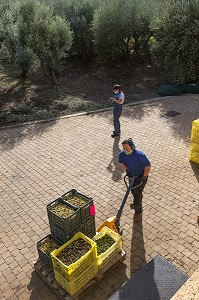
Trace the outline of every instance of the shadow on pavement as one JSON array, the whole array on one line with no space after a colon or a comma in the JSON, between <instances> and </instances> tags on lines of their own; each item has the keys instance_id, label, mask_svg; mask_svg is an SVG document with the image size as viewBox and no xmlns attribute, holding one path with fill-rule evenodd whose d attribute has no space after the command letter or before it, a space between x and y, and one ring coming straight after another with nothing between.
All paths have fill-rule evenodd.
<instances>
[{"instance_id":1,"label":"shadow on pavement","mask_svg":"<svg viewBox=\"0 0 199 300\"><path fill-rule=\"evenodd\" d=\"M137 220L133 222L133 227L131 243L131 247L130 270L131 275L135 273L135 272L139 270L147 263L145 255L146 252L145 249L143 234L143 230L142 219L141 220Z\"/></svg>"},{"instance_id":2,"label":"shadow on pavement","mask_svg":"<svg viewBox=\"0 0 199 300\"><path fill-rule=\"evenodd\" d=\"M146 252L144 242L143 233L143 229L142 218L139 220L133 221L133 228L131 244L130 271L133 281L133 276L134 276L136 272L143 268L147 263L146 258ZM150 285L152 289L154 294L153 293L155 299L158 299L159 295L156 284L154 280L151 280L151 276L150 278ZM140 287L145 283L140 282ZM138 293L139 295L139 291L138 289Z\"/></svg>"},{"instance_id":3,"label":"shadow on pavement","mask_svg":"<svg viewBox=\"0 0 199 300\"><path fill-rule=\"evenodd\" d=\"M146 292L146 286L150 286L150 289L153 291L153 299L159 299L159 295L156 283L154 279L155 271L155 267L153 261L150 270L150 275L146 283L146 273L143 273L143 277L140 272L135 274L134 273L139 270L147 264L145 254L145 249L143 237L143 231L142 220L134 221L133 226L131 245L130 269L131 275L133 275L125 284L125 285L120 288L109 300L125 300L129 299L136 300L148 299L152 299L152 298L148 298L148 294Z\"/></svg>"},{"instance_id":4,"label":"shadow on pavement","mask_svg":"<svg viewBox=\"0 0 199 300\"><path fill-rule=\"evenodd\" d=\"M139 120L139 122L142 122L142 118L147 118L147 116L152 114L155 106L156 110L155 114L156 116L156 122L160 118L164 117L164 120L172 127L174 136L176 135L183 139L186 143L190 141L191 127L192 121L198 117L198 109L192 109L188 112L186 105L182 104L179 108L179 102L187 97L187 101L189 100L189 96L179 96L176 102L176 98L167 100L170 102L164 101L156 102L152 102L144 104L141 103L134 106L128 106L124 107L122 114L122 118L128 119L120 122L129 122L129 126L131 124L131 120ZM55 125L57 121L56 119L52 120L46 120L42 123L29 125L29 126L14 125L10 128L5 126L4 128L0 127L1 135L1 143L5 149L10 149L14 147L14 145L20 142L25 138L32 138L32 137L45 132L51 127ZM118 181L117 165L116 162L115 155L118 149L117 141L115 138L113 149L113 158L112 164L116 167L113 171L113 180ZM98 116L107 120L111 124L113 124L113 117L111 111L102 111L97 113ZM173 111L178 111L181 115L174 117L169 117L164 114L169 110L171 110L171 101L173 101ZM96 116L96 113L88 113L89 117L93 117ZM186 118L186 123L182 121ZM190 106L194 105L195 101ZM4 136L4 134L4 130L6 132Z\"/></svg>"},{"instance_id":5,"label":"shadow on pavement","mask_svg":"<svg viewBox=\"0 0 199 300\"><path fill-rule=\"evenodd\" d=\"M39 276L35 270L34 270L31 275L33 276L30 278L30 282L27 286L28 290L30 291L30 295L29 299L32 300L46 299L51 300L58 300L58 298L56 295L43 279Z\"/></svg>"},{"instance_id":6,"label":"shadow on pavement","mask_svg":"<svg viewBox=\"0 0 199 300\"><path fill-rule=\"evenodd\" d=\"M24 140L24 139L31 140L34 136L41 135L49 130L50 130L50 128L56 124L57 120L52 120L54 121L44 121L36 124L26 125L14 125L10 127L6 127L2 128L0 126L0 132L1 132L0 136L0 141L1 147L5 150L9 150L14 148L16 144L18 144Z\"/></svg>"},{"instance_id":7,"label":"shadow on pavement","mask_svg":"<svg viewBox=\"0 0 199 300\"><path fill-rule=\"evenodd\" d=\"M165 99L163 98L156 102L152 101L144 104L141 103L133 106L126 106L122 113L122 117L129 119L129 123L131 119L138 120L142 123L142 118L147 119L147 116L151 117L151 114L154 114L154 122L157 122L158 120L163 118L166 123L172 128L174 137L177 136L183 139L183 141L190 143L190 141L192 122L193 120L198 119L199 106L196 108L196 103L198 96L194 95L181 95L181 96L170 98L172 99ZM165 114L169 111L179 112L179 115L169 116ZM187 105L184 101L187 101ZM154 112L154 107L155 109L155 115Z\"/></svg>"},{"instance_id":8,"label":"shadow on pavement","mask_svg":"<svg viewBox=\"0 0 199 300\"><path fill-rule=\"evenodd\" d=\"M194 173L196 178L199 184L199 164L194 163L190 162L190 164Z\"/></svg>"},{"instance_id":9,"label":"shadow on pavement","mask_svg":"<svg viewBox=\"0 0 199 300\"><path fill-rule=\"evenodd\" d=\"M119 145L120 139L120 137L115 137L117 138L114 138L113 148L112 151L112 155L113 155L112 159L107 167L107 169L111 174L112 172L112 179L117 182L121 180L122 176L122 172L120 168L118 160L118 156L120 151Z\"/></svg>"},{"instance_id":10,"label":"shadow on pavement","mask_svg":"<svg viewBox=\"0 0 199 300\"><path fill-rule=\"evenodd\" d=\"M125 263L121 262L116 266L110 271L106 271L108 272L100 279L98 283L97 283L92 287L79 299L84 300L93 300L93 296L97 294L101 297L96 299L109 300L111 296L118 292L121 287L128 279L127 275L126 274L126 269L127 267Z\"/></svg>"}]
</instances>

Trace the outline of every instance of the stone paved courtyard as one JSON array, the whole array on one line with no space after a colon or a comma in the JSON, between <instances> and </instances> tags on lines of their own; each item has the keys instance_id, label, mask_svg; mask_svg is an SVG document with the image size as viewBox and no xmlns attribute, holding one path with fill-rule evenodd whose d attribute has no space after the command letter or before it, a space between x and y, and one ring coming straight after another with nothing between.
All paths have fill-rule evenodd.
<instances>
[{"instance_id":1,"label":"stone paved courtyard","mask_svg":"<svg viewBox=\"0 0 199 300\"><path fill-rule=\"evenodd\" d=\"M121 146L121 142L127 135L132 137L138 149L143 150L150 159L152 167L148 183L145 189L143 198L144 210L142 222L133 222L133 213L129 206L131 199L130 195L125 206L121 220L121 225L123 229L123 241L127 259L114 269L94 286L82 299L95 300L106 300L117 290L138 270L158 254L165 258L190 277L199 267L199 228L196 221L199 214L199 165L189 163L189 154L190 138L192 121L199 118L199 95L184 95L152 102L148 102L132 106L124 106L121 121L122 132L121 138L111 139L110 135L112 131L112 111L108 110L86 115L82 114L43 123L37 123L21 126L12 126L0 128L0 138L1 142L0 155L0 192L1 198L0 239L0 300L41 300L45 299L52 300L58 299L52 291L33 269L33 264L37 259L38 255L36 245L38 241L50 232L46 209L46 205L72 188L78 189L82 193L93 198L96 206L96 222L98 226L108 217L115 215L126 191L123 179L124 174L120 170L117 157ZM164 115L171 110L181 113L173 117Z\"/></svg>"}]
</instances>

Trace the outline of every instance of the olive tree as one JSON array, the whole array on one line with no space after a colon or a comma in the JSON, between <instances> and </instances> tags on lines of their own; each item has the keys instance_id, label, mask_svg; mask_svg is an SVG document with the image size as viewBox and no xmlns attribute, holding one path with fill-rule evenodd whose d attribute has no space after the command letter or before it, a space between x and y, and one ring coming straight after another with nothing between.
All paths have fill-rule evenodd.
<instances>
[{"instance_id":1,"label":"olive tree","mask_svg":"<svg viewBox=\"0 0 199 300\"><path fill-rule=\"evenodd\" d=\"M54 12L69 22L71 30L73 31L73 41L70 53L71 56L75 56L81 59L86 62L92 59L94 55L92 23L95 9L99 6L99 0L67 0L69 1L61 0L55 1L53 6Z\"/></svg>"},{"instance_id":2,"label":"olive tree","mask_svg":"<svg viewBox=\"0 0 199 300\"><path fill-rule=\"evenodd\" d=\"M39 60L45 76L51 80L53 88L58 89L58 82L56 76L56 72L62 56L65 53L70 49L72 42L72 33L67 22L59 16L54 16L52 10L46 5L38 1L28 0L21 4L20 12L19 29L19 39L21 43L33 51L33 53L37 56Z\"/></svg>"},{"instance_id":3,"label":"olive tree","mask_svg":"<svg viewBox=\"0 0 199 300\"><path fill-rule=\"evenodd\" d=\"M150 2L145 0L139 1L136 0L132 1L126 0L122 8L122 13L123 19L122 30L126 37L123 41L123 47L128 66L132 67L132 66L143 60L148 60L150 55L149 40L152 35L152 31L150 26L151 20L151 13L152 15L151 9L152 7Z\"/></svg>"},{"instance_id":4,"label":"olive tree","mask_svg":"<svg viewBox=\"0 0 199 300\"><path fill-rule=\"evenodd\" d=\"M155 58L160 63L170 72L173 78L182 84L199 80L199 50L198 52L199 44L199 0L171 0L161 4L161 8L152 25L154 32L153 50Z\"/></svg>"},{"instance_id":5,"label":"olive tree","mask_svg":"<svg viewBox=\"0 0 199 300\"><path fill-rule=\"evenodd\" d=\"M95 13L93 25L95 48L99 59L103 61L117 61L125 58L127 63L130 68L140 60L147 52L149 48L148 45L148 41L152 34L150 27L150 10L146 9L145 0L140 1L134 0L135 1L123 0L113 0L104 3Z\"/></svg>"},{"instance_id":6,"label":"olive tree","mask_svg":"<svg viewBox=\"0 0 199 300\"><path fill-rule=\"evenodd\" d=\"M20 2L18 1L14 2L11 0L9 1L2 1L0 5L0 43L1 59L4 59L9 61L14 62L15 60L16 49L18 41L18 32L17 21L18 19Z\"/></svg>"},{"instance_id":7,"label":"olive tree","mask_svg":"<svg viewBox=\"0 0 199 300\"><path fill-rule=\"evenodd\" d=\"M0 48L1 60L7 61L18 65L21 70L21 76L25 78L27 73L32 66L34 59L34 55L31 49L29 48L21 41L19 29L20 7L21 4L20 1L15 1L11 0L9 1L3 1L0 6Z\"/></svg>"},{"instance_id":8,"label":"olive tree","mask_svg":"<svg viewBox=\"0 0 199 300\"><path fill-rule=\"evenodd\" d=\"M21 74L19 75L23 78L25 78L28 72L31 68L33 65L36 58L32 50L29 48L23 45L20 45L18 42L17 44L15 56L15 62L19 67L21 70Z\"/></svg>"}]
</instances>

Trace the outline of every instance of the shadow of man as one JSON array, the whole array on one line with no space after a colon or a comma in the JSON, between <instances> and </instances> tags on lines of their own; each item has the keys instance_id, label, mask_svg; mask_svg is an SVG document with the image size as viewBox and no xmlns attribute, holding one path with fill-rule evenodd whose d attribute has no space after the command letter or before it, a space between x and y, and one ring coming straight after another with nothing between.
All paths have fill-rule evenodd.
<instances>
[{"instance_id":1,"label":"shadow of man","mask_svg":"<svg viewBox=\"0 0 199 300\"><path fill-rule=\"evenodd\" d=\"M131 275L133 274L147 263L146 261L145 250L143 235L143 231L142 218L139 220L137 220L133 222L133 227L131 243L131 248L130 257L131 257L130 264L131 262L130 269Z\"/></svg>"},{"instance_id":2,"label":"shadow of man","mask_svg":"<svg viewBox=\"0 0 199 300\"><path fill-rule=\"evenodd\" d=\"M114 138L113 151L113 155L112 159L107 167L107 169L111 174L112 172L112 179L117 182L121 180L122 176L122 172L120 168L118 160L118 156L120 151L119 144L120 137L116 137Z\"/></svg>"},{"instance_id":3,"label":"shadow of man","mask_svg":"<svg viewBox=\"0 0 199 300\"><path fill-rule=\"evenodd\" d=\"M135 272L140 270L147 264L145 247L144 243L143 230L142 218L139 220L133 221L133 227L131 245L131 261L130 270L132 276ZM150 285L151 290L153 290L153 300L156 300L159 299L159 295L156 284L154 280L153 275L146 278L148 282L140 282L140 287L138 284L137 289L137 296L134 297L136 298L131 298L137 300L146 299L150 299L152 300L151 298L144 298L143 292L143 285ZM152 274L154 269L155 268L152 268ZM145 297L148 297L146 292Z\"/></svg>"},{"instance_id":4,"label":"shadow of man","mask_svg":"<svg viewBox=\"0 0 199 300\"><path fill-rule=\"evenodd\" d=\"M141 275L141 271L134 274L137 271L141 270L147 263L145 253L145 248L143 234L143 230L142 219L133 222L133 227L131 243L130 262L130 272L132 276L120 292L119 300L123 300L127 299L136 300L156 300L160 299L157 287L154 278L155 271L155 267L153 264L150 268L150 276L147 277L146 274ZM152 292L151 297L147 291L149 285Z\"/></svg>"},{"instance_id":5,"label":"shadow of man","mask_svg":"<svg viewBox=\"0 0 199 300\"><path fill-rule=\"evenodd\" d=\"M142 218L138 221L134 221L133 226L132 238L131 242L130 263L130 271L132 276L119 291L112 296L109 300L125 300L129 299L134 300L158 300L160 299L157 287L154 279L155 275L155 267L153 261L150 265L150 276L148 276L147 272L146 261L144 241L143 237L143 233ZM138 271L135 275L133 274ZM146 267L144 271L144 266Z\"/></svg>"}]
</instances>

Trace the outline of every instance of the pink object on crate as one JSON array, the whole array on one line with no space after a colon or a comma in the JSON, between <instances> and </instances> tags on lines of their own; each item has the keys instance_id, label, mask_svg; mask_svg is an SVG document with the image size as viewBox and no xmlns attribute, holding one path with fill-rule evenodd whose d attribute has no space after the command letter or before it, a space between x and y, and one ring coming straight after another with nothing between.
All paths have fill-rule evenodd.
<instances>
[{"instance_id":1,"label":"pink object on crate","mask_svg":"<svg viewBox=\"0 0 199 300\"><path fill-rule=\"evenodd\" d=\"M90 207L90 215L95 215L96 214L96 210L94 205L93 205L91 206Z\"/></svg>"}]
</instances>

